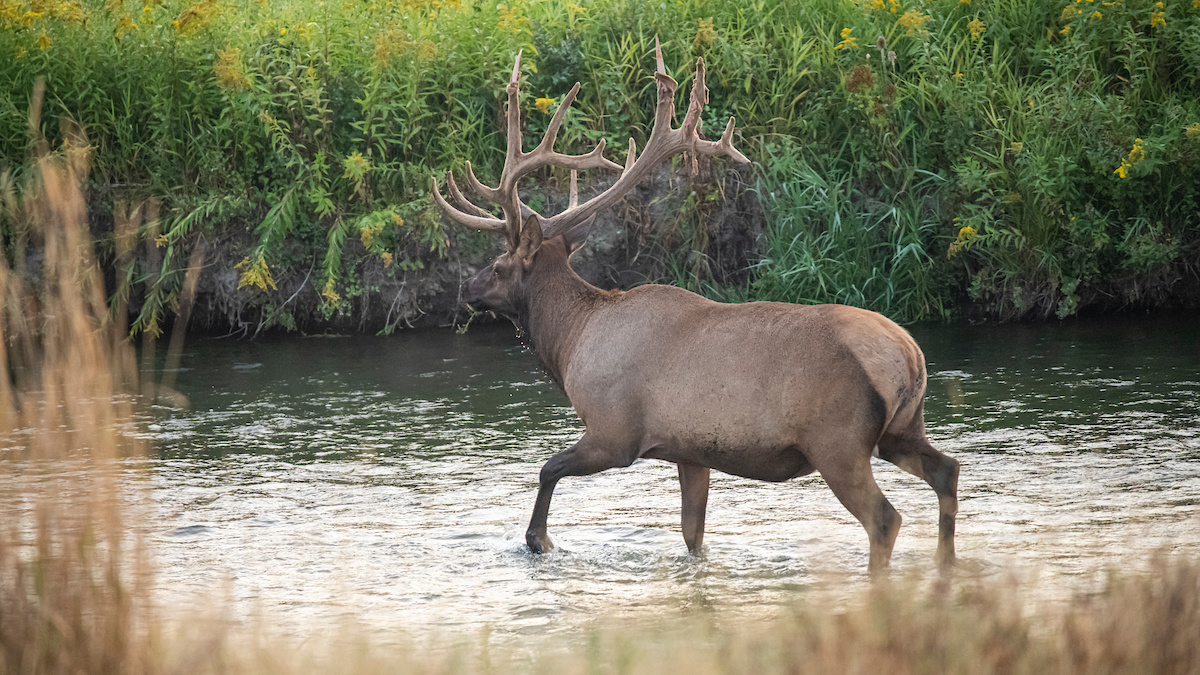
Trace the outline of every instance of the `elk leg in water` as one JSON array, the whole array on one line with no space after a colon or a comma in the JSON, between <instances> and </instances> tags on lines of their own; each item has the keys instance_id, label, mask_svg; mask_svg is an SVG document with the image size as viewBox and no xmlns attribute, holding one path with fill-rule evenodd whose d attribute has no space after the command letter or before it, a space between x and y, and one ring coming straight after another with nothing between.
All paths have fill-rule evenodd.
<instances>
[{"instance_id":1,"label":"elk leg in water","mask_svg":"<svg viewBox=\"0 0 1200 675\"><path fill-rule=\"evenodd\" d=\"M534 509L526 535L526 542L531 552L540 554L554 549L547 532L547 518L552 495L557 482L564 476L581 476L594 474L610 468L628 466L636 459L636 451L629 456L625 453L614 453L609 446L602 447L586 434L571 448L555 455L544 465L540 473L540 483Z\"/></svg>"},{"instance_id":2,"label":"elk leg in water","mask_svg":"<svg viewBox=\"0 0 1200 675\"><path fill-rule=\"evenodd\" d=\"M886 435L878 441L879 457L894 464L903 470L923 479L934 489L939 499L939 534L937 556L939 563L945 566L953 565L955 558L954 536L955 532L955 517L958 509L957 486L959 471L958 461L936 450L924 436L922 427L919 437L908 436L900 437Z\"/></svg>"},{"instance_id":3,"label":"elk leg in water","mask_svg":"<svg viewBox=\"0 0 1200 675\"><path fill-rule=\"evenodd\" d=\"M682 531L689 552L698 553L703 541L706 508L710 481L710 468L689 463L679 462L677 466L682 495Z\"/></svg>"},{"instance_id":4,"label":"elk leg in water","mask_svg":"<svg viewBox=\"0 0 1200 675\"><path fill-rule=\"evenodd\" d=\"M814 463L817 469L840 502L856 517L866 530L870 541L870 553L868 570L872 575L886 573L890 565L890 558L902 519L880 490L872 474L869 454L847 448L840 453L829 453L820 464Z\"/></svg>"}]
</instances>

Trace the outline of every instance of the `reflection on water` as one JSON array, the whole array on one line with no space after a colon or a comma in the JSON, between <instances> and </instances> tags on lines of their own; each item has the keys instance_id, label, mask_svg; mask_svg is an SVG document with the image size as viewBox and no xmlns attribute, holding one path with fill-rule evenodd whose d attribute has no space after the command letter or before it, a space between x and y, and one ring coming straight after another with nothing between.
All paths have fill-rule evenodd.
<instances>
[{"instance_id":1,"label":"reflection on water","mask_svg":"<svg viewBox=\"0 0 1200 675\"><path fill-rule=\"evenodd\" d=\"M193 341L184 357L178 386L192 400L189 411L163 411L148 430L160 451L152 463L161 593L186 598L198 591L228 596L245 611L264 610L285 630L303 635L346 616L387 634L470 629L486 624L510 634L564 629L601 615L675 615L693 608L718 608L724 615L769 614L823 585L865 582L867 536L816 476L774 485L714 474L704 557L688 556L678 529L679 496L674 467L654 461L559 483L549 523L557 551L539 558L525 552L523 537L541 464L582 432L567 402L514 339L511 327L474 328L464 337L445 331L411 332L388 338ZM929 364L928 426L933 443L962 462L957 550L969 570L1036 570L1063 589L1112 563L1143 560L1154 549L1200 552L1200 316L1190 314L1029 326L916 328ZM892 564L900 571L932 569L936 540L936 498L924 483L877 461L876 477L905 519Z\"/></svg>"}]
</instances>

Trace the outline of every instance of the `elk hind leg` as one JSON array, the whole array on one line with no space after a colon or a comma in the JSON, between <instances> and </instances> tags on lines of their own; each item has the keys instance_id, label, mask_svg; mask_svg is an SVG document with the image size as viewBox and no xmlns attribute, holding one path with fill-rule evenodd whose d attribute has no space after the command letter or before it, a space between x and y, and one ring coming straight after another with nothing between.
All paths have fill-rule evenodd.
<instances>
[{"instance_id":1,"label":"elk hind leg","mask_svg":"<svg viewBox=\"0 0 1200 675\"><path fill-rule=\"evenodd\" d=\"M689 551L698 554L703 542L706 508L710 482L710 468L702 466L681 462L677 466L682 495L682 529L685 542Z\"/></svg>"},{"instance_id":2,"label":"elk hind leg","mask_svg":"<svg viewBox=\"0 0 1200 675\"><path fill-rule=\"evenodd\" d=\"M923 479L932 487L939 499L939 534L937 556L939 563L947 566L953 564L956 556L954 543L955 523L958 508L957 487L959 472L958 461L936 450L923 435L916 437L897 437L886 435L879 442L879 457L890 462L907 472Z\"/></svg>"},{"instance_id":3,"label":"elk hind leg","mask_svg":"<svg viewBox=\"0 0 1200 675\"><path fill-rule=\"evenodd\" d=\"M637 453L624 453L612 450L607 444L598 443L586 433L583 437L570 448L551 457L541 469L539 487L532 516L526 534L526 542L529 549L536 554L547 552L554 548L547 532L547 520L550 503L557 481L566 476L579 476L590 475L611 468L631 465Z\"/></svg>"},{"instance_id":4,"label":"elk hind leg","mask_svg":"<svg viewBox=\"0 0 1200 675\"><path fill-rule=\"evenodd\" d=\"M870 543L870 553L868 571L873 575L886 573L890 565L890 558L902 519L900 515L882 493L872 474L869 456L865 451L859 455L844 458L832 464L816 467L837 498L859 521L867 532Z\"/></svg>"}]
</instances>

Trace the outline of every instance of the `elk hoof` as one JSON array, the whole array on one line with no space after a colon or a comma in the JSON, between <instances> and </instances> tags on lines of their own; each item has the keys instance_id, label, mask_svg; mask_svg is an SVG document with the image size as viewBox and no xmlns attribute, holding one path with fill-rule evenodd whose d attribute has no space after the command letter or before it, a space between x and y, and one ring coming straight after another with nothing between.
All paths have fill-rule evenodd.
<instances>
[{"instance_id":1,"label":"elk hoof","mask_svg":"<svg viewBox=\"0 0 1200 675\"><path fill-rule=\"evenodd\" d=\"M526 538L527 545L531 552L535 554L539 554L546 553L552 550L554 546L548 536L534 531L527 531Z\"/></svg>"}]
</instances>

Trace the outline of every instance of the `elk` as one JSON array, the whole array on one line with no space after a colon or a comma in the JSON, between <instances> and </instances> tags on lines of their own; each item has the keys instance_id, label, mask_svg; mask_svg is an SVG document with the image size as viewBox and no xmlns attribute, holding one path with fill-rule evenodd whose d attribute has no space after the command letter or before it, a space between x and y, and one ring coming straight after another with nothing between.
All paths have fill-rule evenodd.
<instances>
[{"instance_id":1,"label":"elk","mask_svg":"<svg viewBox=\"0 0 1200 675\"><path fill-rule=\"evenodd\" d=\"M676 463L682 492L682 534L690 552L702 547L711 470L776 483L816 471L869 535L869 572L886 571L901 520L874 480L870 459L875 455L928 482L939 498L938 558L944 564L953 563L959 463L935 449L926 438L923 415L927 373L923 353L907 331L878 313L843 305L796 305L776 302L718 303L674 286L644 285L628 290L602 290L584 281L571 269L570 256L584 244L597 213L616 202L663 161L681 152L695 157L721 155L742 164L750 161L733 146L733 117L717 142L701 139L701 112L708 99L703 59L697 60L689 106L681 126L673 128L675 81L667 73L656 37L657 102L652 130L640 157L631 138L624 168L605 158L603 140L589 153L572 157L552 149L563 119L579 90L577 83L556 111L540 143L531 152L523 152L518 103L520 52L508 83L507 152L498 187L483 185L466 162L465 176L470 189L502 210L502 219L465 198L448 171L449 204L433 179L432 194L439 207L455 222L505 235L507 250L465 283L464 299L471 309L491 311L511 319L530 342L551 378L566 394L586 429L577 443L546 461L525 541L534 554L552 549L546 523L553 491L562 477L587 475L650 458ZM518 197L520 178L548 165L570 169L569 207L552 217L536 213ZM581 204L578 198L577 171L596 168L621 172L612 186Z\"/></svg>"}]
</instances>

